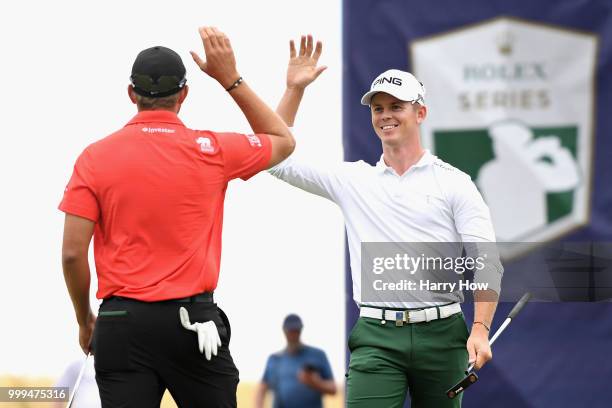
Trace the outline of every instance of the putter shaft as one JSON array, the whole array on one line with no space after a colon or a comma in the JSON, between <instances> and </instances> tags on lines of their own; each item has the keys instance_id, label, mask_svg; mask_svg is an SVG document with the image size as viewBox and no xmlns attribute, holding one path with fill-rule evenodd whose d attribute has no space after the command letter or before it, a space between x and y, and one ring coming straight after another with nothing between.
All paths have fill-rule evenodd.
<instances>
[{"instance_id":1,"label":"putter shaft","mask_svg":"<svg viewBox=\"0 0 612 408\"><path fill-rule=\"evenodd\" d=\"M67 405L67 408L71 408L73 401L79 386L82 378L86 369L89 357L92 354L88 353L86 356L84 361L82 365L78 376L69 398Z\"/></svg>"}]
</instances>

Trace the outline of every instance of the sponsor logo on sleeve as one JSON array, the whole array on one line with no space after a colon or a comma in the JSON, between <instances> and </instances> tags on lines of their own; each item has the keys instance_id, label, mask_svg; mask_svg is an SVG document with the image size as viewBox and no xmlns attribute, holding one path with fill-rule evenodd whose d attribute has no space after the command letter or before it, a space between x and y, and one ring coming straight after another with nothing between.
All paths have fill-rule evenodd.
<instances>
[{"instance_id":1,"label":"sponsor logo on sleeve","mask_svg":"<svg viewBox=\"0 0 612 408\"><path fill-rule=\"evenodd\" d=\"M200 150L204 153L205 153L209 154L214 153L215 149L210 139L205 137L199 137L196 141L200 146Z\"/></svg>"},{"instance_id":2,"label":"sponsor logo on sleeve","mask_svg":"<svg viewBox=\"0 0 612 408\"><path fill-rule=\"evenodd\" d=\"M252 147L262 147L262 145L261 141L259 137L253 134L251 135L245 135L247 139Z\"/></svg>"}]
</instances>

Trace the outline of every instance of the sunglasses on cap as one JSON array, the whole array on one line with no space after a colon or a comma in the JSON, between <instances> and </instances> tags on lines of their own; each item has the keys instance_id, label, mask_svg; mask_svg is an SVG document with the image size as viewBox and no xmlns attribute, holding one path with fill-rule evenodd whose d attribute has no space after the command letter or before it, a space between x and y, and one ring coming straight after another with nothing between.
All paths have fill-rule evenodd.
<instances>
[{"instance_id":1,"label":"sunglasses on cap","mask_svg":"<svg viewBox=\"0 0 612 408\"><path fill-rule=\"evenodd\" d=\"M155 83L151 76L143 74L134 74L130 76L130 80L137 93L153 97L161 97L170 95L183 88L187 80L186 78L180 78L176 76L160 76Z\"/></svg>"}]
</instances>

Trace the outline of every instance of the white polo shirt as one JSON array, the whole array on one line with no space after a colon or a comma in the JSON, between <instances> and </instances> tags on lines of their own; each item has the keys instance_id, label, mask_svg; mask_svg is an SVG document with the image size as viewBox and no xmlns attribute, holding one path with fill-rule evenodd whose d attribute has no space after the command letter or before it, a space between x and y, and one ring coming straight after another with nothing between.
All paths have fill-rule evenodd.
<instances>
[{"instance_id":1,"label":"white polo shirt","mask_svg":"<svg viewBox=\"0 0 612 408\"><path fill-rule=\"evenodd\" d=\"M399 294L396 301L361 302L361 242L496 242L488 208L468 175L441 160L426 150L421 159L401 176L385 163L382 157L375 167L363 161L341 163L332 167L310 166L290 158L269 170L272 175L292 185L335 202L343 211L348 239L353 286L353 298L359 304L402 308L423 307L423 302L406 301L406 297ZM486 279L490 288L499 293L503 269L497 260L492 268L488 267ZM431 305L463 300L462 294L456 293L424 304ZM482 276L480 271L475 278L477 282Z\"/></svg>"}]
</instances>

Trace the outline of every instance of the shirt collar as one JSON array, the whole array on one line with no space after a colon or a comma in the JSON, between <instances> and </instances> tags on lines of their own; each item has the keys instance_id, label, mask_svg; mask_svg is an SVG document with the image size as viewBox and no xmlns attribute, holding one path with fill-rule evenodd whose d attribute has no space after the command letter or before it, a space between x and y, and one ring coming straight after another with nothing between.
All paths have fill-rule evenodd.
<instances>
[{"instance_id":1,"label":"shirt collar","mask_svg":"<svg viewBox=\"0 0 612 408\"><path fill-rule=\"evenodd\" d=\"M177 114L173 112L165 110L147 110L139 112L128 122L126 126L134 124L143 123L165 123L177 125L181 126L185 126L182 121L178 118Z\"/></svg>"},{"instance_id":2,"label":"shirt collar","mask_svg":"<svg viewBox=\"0 0 612 408\"><path fill-rule=\"evenodd\" d=\"M428 149L424 149L424 153L417 163L416 163L410 167L413 168L425 167L429 165L434 163L435 157ZM384 160L384 154L381 154L380 158L376 165L377 172L383 173L386 171L394 172L393 168L387 165Z\"/></svg>"}]
</instances>

